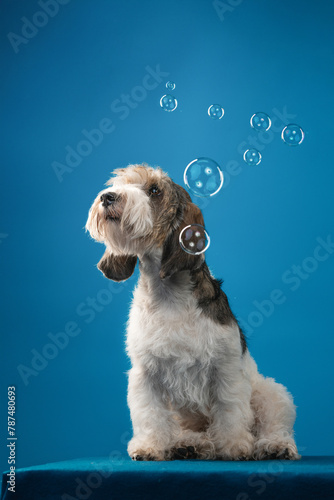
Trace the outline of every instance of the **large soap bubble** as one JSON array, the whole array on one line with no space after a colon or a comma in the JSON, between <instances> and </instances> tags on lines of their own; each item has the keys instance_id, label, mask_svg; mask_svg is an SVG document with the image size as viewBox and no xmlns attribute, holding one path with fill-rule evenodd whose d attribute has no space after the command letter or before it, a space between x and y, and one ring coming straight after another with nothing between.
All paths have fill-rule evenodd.
<instances>
[{"instance_id":1,"label":"large soap bubble","mask_svg":"<svg viewBox=\"0 0 334 500\"><path fill-rule=\"evenodd\" d=\"M194 195L201 197L208 197L217 194L220 190L223 184L223 174L217 162L207 157L201 157L194 160L186 167L184 174L184 182Z\"/></svg>"},{"instance_id":2,"label":"large soap bubble","mask_svg":"<svg viewBox=\"0 0 334 500\"><path fill-rule=\"evenodd\" d=\"M180 233L179 238L179 242L182 249L186 252L193 255L198 255L206 251L210 244L210 238L204 227L198 224L192 224L185 227Z\"/></svg>"}]
</instances>

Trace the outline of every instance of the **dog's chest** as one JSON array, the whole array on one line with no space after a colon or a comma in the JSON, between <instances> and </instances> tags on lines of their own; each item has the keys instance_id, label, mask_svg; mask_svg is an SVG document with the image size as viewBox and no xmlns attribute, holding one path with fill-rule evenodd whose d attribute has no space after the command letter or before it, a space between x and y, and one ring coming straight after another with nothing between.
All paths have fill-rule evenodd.
<instances>
[{"instance_id":1,"label":"dog's chest","mask_svg":"<svg viewBox=\"0 0 334 500\"><path fill-rule=\"evenodd\" d=\"M158 391L163 394L176 406L181 407L194 404L204 409L209 403L210 394L217 375L217 367L228 366L229 346L235 334L233 327L225 326L215 322L205 315L198 306L197 301L193 294L184 289L181 293L157 300L157 295L153 294L151 288L148 293L146 289L138 287L135 292L130 314L127 332L127 350L133 364L141 367L151 378L152 385L156 385Z\"/></svg>"},{"instance_id":2,"label":"dog's chest","mask_svg":"<svg viewBox=\"0 0 334 500\"><path fill-rule=\"evenodd\" d=\"M128 352L135 363L137 359L151 378L153 385L175 405L182 407L190 402L199 405L207 405L210 394L209 387L214 368L215 357L217 353L218 336L217 327L213 324L196 308L193 302L183 303L182 308L174 307L172 311L167 305L161 305L152 313L152 308L143 304L139 308L135 303L131 312L128 333Z\"/></svg>"},{"instance_id":3,"label":"dog's chest","mask_svg":"<svg viewBox=\"0 0 334 500\"><path fill-rule=\"evenodd\" d=\"M139 289L135 294L128 325L127 344L130 356L140 357L151 364L163 362L169 360L170 369L174 369L194 366L195 364L204 366L210 364L214 358L222 354L226 338L223 327L204 315L197 306L197 302L192 294L185 294L170 300L155 302L152 297L144 293Z\"/></svg>"}]
</instances>

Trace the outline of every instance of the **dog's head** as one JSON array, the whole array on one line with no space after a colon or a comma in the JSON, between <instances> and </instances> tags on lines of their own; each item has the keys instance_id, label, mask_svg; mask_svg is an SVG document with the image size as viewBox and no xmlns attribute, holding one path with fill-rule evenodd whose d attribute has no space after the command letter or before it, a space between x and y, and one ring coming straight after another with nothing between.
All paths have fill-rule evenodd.
<instances>
[{"instance_id":1,"label":"dog's head","mask_svg":"<svg viewBox=\"0 0 334 500\"><path fill-rule=\"evenodd\" d=\"M103 272L106 277L115 281L122 281L132 276L137 260L137 255L141 260L145 255L156 254L161 259L160 278L165 279L179 271L197 269L204 260L203 254L197 255L187 254L179 245L179 235L183 228L190 224L200 224L204 226L203 216L200 210L192 201L188 193L180 186L176 184L159 168L153 168L146 165L131 165L126 168L114 170L114 175L107 183L108 187L99 193L90 210L86 228L94 239L105 244L107 248L97 267Z\"/></svg>"}]
</instances>

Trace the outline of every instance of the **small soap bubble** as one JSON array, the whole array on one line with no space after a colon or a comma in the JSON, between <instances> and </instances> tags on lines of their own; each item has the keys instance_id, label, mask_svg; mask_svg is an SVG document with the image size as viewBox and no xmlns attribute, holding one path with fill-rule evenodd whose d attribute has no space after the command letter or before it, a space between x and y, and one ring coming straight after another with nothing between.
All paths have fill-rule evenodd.
<instances>
[{"instance_id":1,"label":"small soap bubble","mask_svg":"<svg viewBox=\"0 0 334 500\"><path fill-rule=\"evenodd\" d=\"M179 242L182 249L186 252L193 255L198 255L206 251L210 244L210 239L209 235L203 226L196 224L192 224L185 227L180 233L179 238Z\"/></svg>"},{"instance_id":2,"label":"small soap bubble","mask_svg":"<svg viewBox=\"0 0 334 500\"><path fill-rule=\"evenodd\" d=\"M249 149L244 153L243 158L246 163L251 166L257 165L261 162L262 156L260 152L258 150L254 149Z\"/></svg>"},{"instance_id":3,"label":"small soap bubble","mask_svg":"<svg viewBox=\"0 0 334 500\"><path fill-rule=\"evenodd\" d=\"M283 130L281 136L283 141L287 144L291 146L296 146L302 143L304 139L304 133L301 127L295 124L288 124Z\"/></svg>"},{"instance_id":4,"label":"small soap bubble","mask_svg":"<svg viewBox=\"0 0 334 500\"><path fill-rule=\"evenodd\" d=\"M224 179L223 174L218 164L213 159L202 157L192 161L186 168L184 174L184 181L187 187L191 190L194 195L201 197L208 197L217 194L222 187Z\"/></svg>"},{"instance_id":5,"label":"small soap bubble","mask_svg":"<svg viewBox=\"0 0 334 500\"><path fill-rule=\"evenodd\" d=\"M167 94L160 99L160 105L164 110L169 112L174 111L177 107L178 104L176 98L171 95Z\"/></svg>"},{"instance_id":6,"label":"small soap bubble","mask_svg":"<svg viewBox=\"0 0 334 500\"><path fill-rule=\"evenodd\" d=\"M208 109L208 115L213 119L217 120L222 118L224 114L224 110L220 104L212 104Z\"/></svg>"},{"instance_id":7,"label":"small soap bubble","mask_svg":"<svg viewBox=\"0 0 334 500\"><path fill-rule=\"evenodd\" d=\"M168 81L166 84L166 88L169 90L174 90L175 88L175 83L171 81Z\"/></svg>"},{"instance_id":8,"label":"small soap bubble","mask_svg":"<svg viewBox=\"0 0 334 500\"><path fill-rule=\"evenodd\" d=\"M250 123L252 127L253 128L259 132L269 130L271 126L271 120L269 116L265 113L261 112L256 112L258 113L253 114L250 120Z\"/></svg>"}]
</instances>

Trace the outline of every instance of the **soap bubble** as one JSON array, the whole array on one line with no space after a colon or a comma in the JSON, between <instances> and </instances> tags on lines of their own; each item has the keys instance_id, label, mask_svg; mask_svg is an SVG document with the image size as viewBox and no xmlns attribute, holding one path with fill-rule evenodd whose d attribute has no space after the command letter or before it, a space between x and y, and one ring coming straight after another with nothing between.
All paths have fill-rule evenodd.
<instances>
[{"instance_id":1,"label":"soap bubble","mask_svg":"<svg viewBox=\"0 0 334 500\"><path fill-rule=\"evenodd\" d=\"M160 106L166 111L170 112L175 110L178 104L176 98L171 95L167 94L160 99Z\"/></svg>"},{"instance_id":2,"label":"soap bubble","mask_svg":"<svg viewBox=\"0 0 334 500\"><path fill-rule=\"evenodd\" d=\"M169 90L174 90L175 88L175 83L171 81L168 81L166 84L166 88Z\"/></svg>"},{"instance_id":3,"label":"soap bubble","mask_svg":"<svg viewBox=\"0 0 334 500\"><path fill-rule=\"evenodd\" d=\"M212 104L208 109L208 115L213 119L217 120L222 118L224 114L224 110L220 104Z\"/></svg>"},{"instance_id":4,"label":"soap bubble","mask_svg":"<svg viewBox=\"0 0 334 500\"><path fill-rule=\"evenodd\" d=\"M206 251L210 244L210 238L204 227L198 224L192 224L185 227L181 232L179 236L179 242L182 249L186 252L193 255L198 255Z\"/></svg>"},{"instance_id":5,"label":"soap bubble","mask_svg":"<svg viewBox=\"0 0 334 500\"><path fill-rule=\"evenodd\" d=\"M304 133L300 126L299 126L295 124L288 124L283 130L281 136L283 141L287 144L291 146L296 146L302 143L304 139Z\"/></svg>"},{"instance_id":6,"label":"soap bubble","mask_svg":"<svg viewBox=\"0 0 334 500\"><path fill-rule=\"evenodd\" d=\"M184 181L186 185L196 196L203 197L207 197L215 195L222 187L224 179L223 174L218 164L213 159L202 157L192 161L186 168L184 174Z\"/></svg>"},{"instance_id":7,"label":"soap bubble","mask_svg":"<svg viewBox=\"0 0 334 500\"><path fill-rule=\"evenodd\" d=\"M259 132L269 130L271 126L271 120L269 116L265 113L261 112L256 112L258 113L253 114L250 120L250 123L252 127L253 128Z\"/></svg>"},{"instance_id":8,"label":"soap bubble","mask_svg":"<svg viewBox=\"0 0 334 500\"><path fill-rule=\"evenodd\" d=\"M262 156L260 152L258 150L254 149L249 149L244 153L243 158L246 163L251 166L257 165L261 162Z\"/></svg>"}]
</instances>

